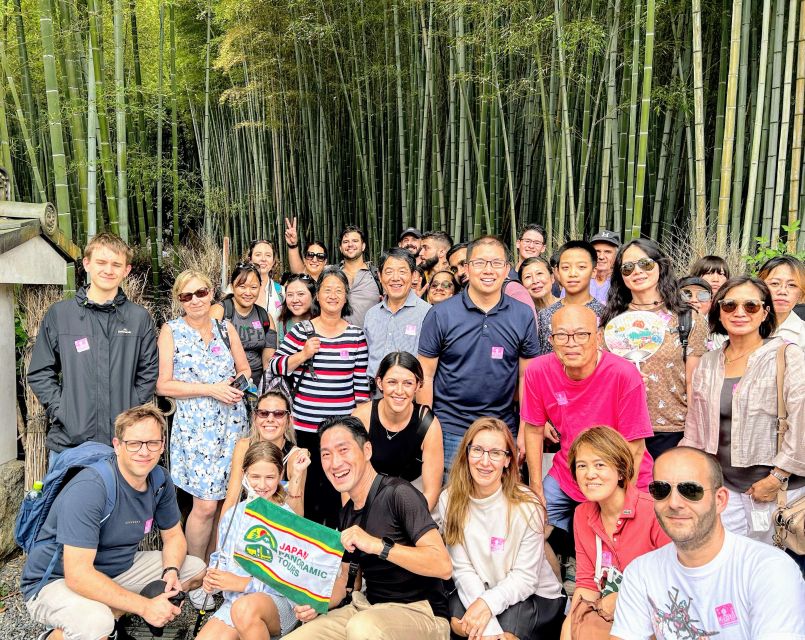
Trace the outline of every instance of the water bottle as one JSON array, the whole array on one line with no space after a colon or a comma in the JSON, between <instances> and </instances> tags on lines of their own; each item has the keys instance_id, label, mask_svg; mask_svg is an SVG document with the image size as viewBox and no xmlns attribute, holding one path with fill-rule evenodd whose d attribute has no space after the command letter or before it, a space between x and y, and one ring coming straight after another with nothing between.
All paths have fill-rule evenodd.
<instances>
[{"instance_id":1,"label":"water bottle","mask_svg":"<svg viewBox=\"0 0 805 640\"><path fill-rule=\"evenodd\" d=\"M34 481L32 488L28 493L27 497L32 500L38 498L41 494L44 485L42 481Z\"/></svg>"}]
</instances>

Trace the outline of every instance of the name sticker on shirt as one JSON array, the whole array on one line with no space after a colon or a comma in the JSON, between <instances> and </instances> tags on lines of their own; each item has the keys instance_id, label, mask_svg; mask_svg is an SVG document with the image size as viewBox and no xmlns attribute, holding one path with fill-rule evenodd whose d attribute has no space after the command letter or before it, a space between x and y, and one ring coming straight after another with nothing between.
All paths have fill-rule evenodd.
<instances>
[{"instance_id":1,"label":"name sticker on shirt","mask_svg":"<svg viewBox=\"0 0 805 640\"><path fill-rule=\"evenodd\" d=\"M220 355L222 352L221 346L216 344L211 347L211 353L216 356Z\"/></svg>"},{"instance_id":2,"label":"name sticker on shirt","mask_svg":"<svg viewBox=\"0 0 805 640\"><path fill-rule=\"evenodd\" d=\"M497 360L503 359L504 355L504 348L501 346L493 346L491 350L491 358L494 359L499 359Z\"/></svg>"},{"instance_id":3,"label":"name sticker on shirt","mask_svg":"<svg viewBox=\"0 0 805 640\"><path fill-rule=\"evenodd\" d=\"M722 628L738 624L738 616L732 603L728 603L717 606L715 610L716 616L719 624Z\"/></svg>"},{"instance_id":4,"label":"name sticker on shirt","mask_svg":"<svg viewBox=\"0 0 805 640\"><path fill-rule=\"evenodd\" d=\"M144 534L147 534L151 532L153 523L153 518L151 518L145 521L144 531Z\"/></svg>"},{"instance_id":5,"label":"name sticker on shirt","mask_svg":"<svg viewBox=\"0 0 805 640\"><path fill-rule=\"evenodd\" d=\"M76 350L79 353L86 351L90 349L88 338L84 337L74 342Z\"/></svg>"},{"instance_id":6,"label":"name sticker on shirt","mask_svg":"<svg viewBox=\"0 0 805 640\"><path fill-rule=\"evenodd\" d=\"M562 391L559 391L555 393L555 397L557 402L560 406L563 406L568 405L568 401L566 393Z\"/></svg>"},{"instance_id":7,"label":"name sticker on shirt","mask_svg":"<svg viewBox=\"0 0 805 640\"><path fill-rule=\"evenodd\" d=\"M490 551L494 553L495 552L503 552L505 545L505 540L506 539L492 536L490 539Z\"/></svg>"},{"instance_id":8,"label":"name sticker on shirt","mask_svg":"<svg viewBox=\"0 0 805 640\"><path fill-rule=\"evenodd\" d=\"M258 330L262 328L262 325L260 321L258 320L256 320L251 323L251 324L254 329L258 329Z\"/></svg>"},{"instance_id":9,"label":"name sticker on shirt","mask_svg":"<svg viewBox=\"0 0 805 640\"><path fill-rule=\"evenodd\" d=\"M405 328L405 335L410 336L415 336L416 334L416 325L414 324L407 324Z\"/></svg>"},{"instance_id":10,"label":"name sticker on shirt","mask_svg":"<svg viewBox=\"0 0 805 640\"><path fill-rule=\"evenodd\" d=\"M348 360L350 356L349 352L350 351L346 349L342 349L341 351L340 349L340 358L343 360Z\"/></svg>"},{"instance_id":11,"label":"name sticker on shirt","mask_svg":"<svg viewBox=\"0 0 805 640\"><path fill-rule=\"evenodd\" d=\"M277 309L281 308L282 304L283 303L279 300L275 300L274 302L275 306Z\"/></svg>"},{"instance_id":12,"label":"name sticker on shirt","mask_svg":"<svg viewBox=\"0 0 805 640\"><path fill-rule=\"evenodd\" d=\"M602 551L602 567L612 567L612 553L609 551Z\"/></svg>"}]
</instances>

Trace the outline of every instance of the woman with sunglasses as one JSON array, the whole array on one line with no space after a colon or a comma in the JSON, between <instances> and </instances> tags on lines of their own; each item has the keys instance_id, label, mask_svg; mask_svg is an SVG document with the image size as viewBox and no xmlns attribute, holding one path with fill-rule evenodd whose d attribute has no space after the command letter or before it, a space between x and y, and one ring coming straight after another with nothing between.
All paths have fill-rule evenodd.
<instances>
[{"instance_id":1,"label":"woman with sunglasses","mask_svg":"<svg viewBox=\"0 0 805 640\"><path fill-rule=\"evenodd\" d=\"M431 278L425 295L427 302L433 305L448 299L460 291L460 286L454 275L449 271L437 271Z\"/></svg>"},{"instance_id":2,"label":"woman with sunglasses","mask_svg":"<svg viewBox=\"0 0 805 640\"><path fill-rule=\"evenodd\" d=\"M261 239L251 241L248 254L248 260L258 268L260 277L260 288L256 304L264 308L272 318L276 327L284 298L283 287L272 279L272 273L276 263L276 252L272 242Z\"/></svg>"},{"instance_id":3,"label":"woman with sunglasses","mask_svg":"<svg viewBox=\"0 0 805 640\"><path fill-rule=\"evenodd\" d=\"M277 346L277 337L276 326L272 318L265 309L256 303L261 291L261 275L257 265L250 263L239 263L233 271L230 280L231 294L227 294L220 303L213 305L210 316L217 321L228 320L237 331L251 369L251 378L254 384L259 386L262 380L264 371Z\"/></svg>"},{"instance_id":4,"label":"woman with sunglasses","mask_svg":"<svg viewBox=\"0 0 805 640\"><path fill-rule=\"evenodd\" d=\"M439 498L437 519L453 563L453 578L456 588L449 597L452 632L458 637L533 640L558 637L564 615L566 597L544 554L544 509L536 495L520 480L518 468L513 456L515 446L509 427L501 420L484 416L473 422L463 437L450 472L448 485Z\"/></svg>"},{"instance_id":5,"label":"woman with sunglasses","mask_svg":"<svg viewBox=\"0 0 805 640\"><path fill-rule=\"evenodd\" d=\"M328 252L325 244L318 240L313 240L305 245L303 253L300 255L297 225L297 220L295 217L291 219L285 218L286 227L285 234L290 270L294 273L305 273L317 281L326 265L327 267Z\"/></svg>"},{"instance_id":6,"label":"woman with sunglasses","mask_svg":"<svg viewBox=\"0 0 805 640\"><path fill-rule=\"evenodd\" d=\"M318 281L310 322L296 324L286 334L270 363L271 374L290 378L289 386L295 389L292 413L297 442L311 452L312 463L308 471L305 493L306 517L323 524L335 526L340 506L339 497L323 473L319 456L318 425L330 416L349 415L358 403L369 400L369 386L366 374L368 351L365 335L361 328L350 324L343 318L352 312L348 302L349 286L347 277L339 267L331 266L325 268Z\"/></svg>"},{"instance_id":7,"label":"woman with sunglasses","mask_svg":"<svg viewBox=\"0 0 805 640\"><path fill-rule=\"evenodd\" d=\"M170 439L171 475L175 485L193 496L193 506L185 525L188 554L206 559L217 510L226 493L226 482L235 443L247 428L246 410L243 401L243 392L231 383L242 376L248 378L251 371L238 334L230 321L218 322L211 317L212 285L207 275L187 269L176 278L173 288L173 297L181 306L181 316L163 325L158 341L159 355L159 373L156 388L157 394L176 398L176 410L173 420ZM198 590L190 596L203 598L203 592Z\"/></svg>"},{"instance_id":8,"label":"woman with sunglasses","mask_svg":"<svg viewBox=\"0 0 805 640\"><path fill-rule=\"evenodd\" d=\"M787 489L788 503L805 493L805 353L794 345L785 347L784 399L789 415L789 429L778 452L776 436L778 411L776 362L779 350L787 344L781 337L772 338L777 324L771 292L762 280L746 275L727 280L716 296L709 315L710 325L715 333L726 335L728 339L720 349L705 354L693 377L693 389L682 444L703 450L716 456L721 464L730 499L721 521L728 530L771 543L773 530L772 515L775 509L778 490Z\"/></svg>"},{"instance_id":9,"label":"woman with sunglasses","mask_svg":"<svg viewBox=\"0 0 805 640\"><path fill-rule=\"evenodd\" d=\"M541 256L537 256L524 259L518 270L518 275L523 285L528 291L534 303L537 313L555 303L559 300L552 294L554 279L553 271L548 260Z\"/></svg>"},{"instance_id":10,"label":"woman with sunglasses","mask_svg":"<svg viewBox=\"0 0 805 640\"><path fill-rule=\"evenodd\" d=\"M573 442L568 453L568 464L573 478L587 501L576 507L573 524L576 553L576 586L569 614L563 625L561 640L569 640L574 637L572 627L575 620L581 626L586 624L577 617L589 604L598 601L599 607L610 616L614 614L620 580L627 565L635 558L671 542L655 517L651 495L639 490L630 481L634 474L634 459L626 441L620 433L606 426L597 426L582 431ZM581 630L577 628L575 637L579 636Z\"/></svg>"},{"instance_id":11,"label":"woman with sunglasses","mask_svg":"<svg viewBox=\"0 0 805 640\"><path fill-rule=\"evenodd\" d=\"M662 345L654 354L639 365L645 382L647 400L654 436L646 439L646 448L655 459L664 451L677 445L683 434L690 381L701 356L705 353L708 330L705 319L693 311L686 353L681 343L679 331L679 315L688 308L679 295L671 261L654 241L640 238L631 241L620 248L615 260L607 306L601 318L601 327L606 327L609 322L625 312L640 311L656 314L662 321L665 329Z\"/></svg>"},{"instance_id":12,"label":"woman with sunglasses","mask_svg":"<svg viewBox=\"0 0 805 640\"><path fill-rule=\"evenodd\" d=\"M307 274L288 274L283 279L285 290L285 298L277 326L278 339L277 344L281 343L288 331L297 323L311 318L311 310L316 293L316 281Z\"/></svg>"},{"instance_id":13,"label":"woman with sunglasses","mask_svg":"<svg viewBox=\"0 0 805 640\"><path fill-rule=\"evenodd\" d=\"M286 501L296 514L304 516L304 490L310 457L310 451L297 446L294 429L291 423L291 407L289 399L280 390L270 390L260 396L253 414L250 434L237 442L234 449L226 496L221 512L226 513L229 508L237 504L242 488L244 455L252 445L259 442L269 442L274 445L282 452L283 462L287 477L281 480L286 493Z\"/></svg>"},{"instance_id":14,"label":"woman with sunglasses","mask_svg":"<svg viewBox=\"0 0 805 640\"><path fill-rule=\"evenodd\" d=\"M414 398L422 383L423 377L422 367L416 357L406 351L388 353L379 364L376 378L377 388L382 394L381 398L357 406L352 415L360 419L369 434L369 439L372 445L372 465L376 471L391 476L400 477L410 482L423 493L428 503L429 510L433 510L441 490L444 467L444 457L441 426L430 408L415 402Z\"/></svg>"},{"instance_id":15,"label":"woman with sunglasses","mask_svg":"<svg viewBox=\"0 0 805 640\"><path fill-rule=\"evenodd\" d=\"M805 322L797 314L792 312L795 306L805 298L805 267L801 261L792 256L783 255L772 258L763 264L758 273L758 277L764 281L772 293L774 308L778 324L774 336L779 336L805 349Z\"/></svg>"}]
</instances>

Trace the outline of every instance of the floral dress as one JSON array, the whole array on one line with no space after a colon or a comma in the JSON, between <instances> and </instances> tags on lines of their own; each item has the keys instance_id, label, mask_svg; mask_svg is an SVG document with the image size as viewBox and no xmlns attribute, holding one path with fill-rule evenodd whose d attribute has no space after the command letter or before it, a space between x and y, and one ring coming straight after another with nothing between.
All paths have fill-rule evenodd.
<instances>
[{"instance_id":1,"label":"floral dress","mask_svg":"<svg viewBox=\"0 0 805 640\"><path fill-rule=\"evenodd\" d=\"M244 403L228 405L208 396L177 399L170 441L171 476L176 485L196 497L207 500L220 500L225 497L233 450L238 439L244 435L248 426ZM232 377L235 373L234 358L214 323L212 340L206 346L200 334L180 317L168 323L172 331L174 344L173 365L173 378L178 381L192 383L213 384Z\"/></svg>"}]
</instances>

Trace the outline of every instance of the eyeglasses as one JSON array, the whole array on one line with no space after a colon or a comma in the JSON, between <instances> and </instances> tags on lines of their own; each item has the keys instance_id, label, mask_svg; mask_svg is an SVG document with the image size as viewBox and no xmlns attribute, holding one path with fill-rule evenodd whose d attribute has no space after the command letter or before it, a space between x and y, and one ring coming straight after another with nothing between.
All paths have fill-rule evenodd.
<instances>
[{"instance_id":1,"label":"eyeglasses","mask_svg":"<svg viewBox=\"0 0 805 640\"><path fill-rule=\"evenodd\" d=\"M193 292L186 292L178 294L177 298L180 302L185 303L190 302L194 296L195 297L200 299L205 297L210 294L210 289L207 287L203 287Z\"/></svg>"},{"instance_id":2,"label":"eyeglasses","mask_svg":"<svg viewBox=\"0 0 805 640\"><path fill-rule=\"evenodd\" d=\"M450 290L454 289L453 283L449 281L444 281L440 282L433 282L431 285L432 288L440 288L446 290Z\"/></svg>"},{"instance_id":3,"label":"eyeglasses","mask_svg":"<svg viewBox=\"0 0 805 640\"><path fill-rule=\"evenodd\" d=\"M528 239L521 239L520 242L522 245L529 246L544 246L544 241L540 241Z\"/></svg>"},{"instance_id":4,"label":"eyeglasses","mask_svg":"<svg viewBox=\"0 0 805 640\"><path fill-rule=\"evenodd\" d=\"M502 269L507 265L507 261L503 259L484 260L482 259L476 259L465 262L470 266L477 270L480 270L486 267L487 264L491 265L493 269Z\"/></svg>"},{"instance_id":5,"label":"eyeglasses","mask_svg":"<svg viewBox=\"0 0 805 640\"><path fill-rule=\"evenodd\" d=\"M495 449L485 449L478 445L467 445L467 454L469 459L476 460L483 458L484 454L487 454L492 462L500 462L510 456L511 452L507 450Z\"/></svg>"},{"instance_id":6,"label":"eyeglasses","mask_svg":"<svg viewBox=\"0 0 805 640\"><path fill-rule=\"evenodd\" d=\"M279 420L291 413L287 410L270 410L256 409L254 412L255 416L262 419L266 419L270 417L274 417L275 419Z\"/></svg>"},{"instance_id":7,"label":"eyeglasses","mask_svg":"<svg viewBox=\"0 0 805 640\"><path fill-rule=\"evenodd\" d=\"M681 482L673 485L665 481L654 481L648 484L648 491L655 501L662 501L668 498L671 494L673 488L675 487L680 496L684 499L691 502L696 502L701 501L705 492L713 488L706 488L697 482L689 481Z\"/></svg>"},{"instance_id":8,"label":"eyeglasses","mask_svg":"<svg viewBox=\"0 0 805 640\"><path fill-rule=\"evenodd\" d=\"M762 308L762 303L758 300L747 300L741 301L730 299L723 299L718 302L722 311L728 314L731 314L735 312L740 305L748 314L753 315L759 312Z\"/></svg>"},{"instance_id":9,"label":"eyeglasses","mask_svg":"<svg viewBox=\"0 0 805 640\"><path fill-rule=\"evenodd\" d=\"M577 332L570 334L561 332L550 334L555 344L562 345L567 345L572 337L576 345L583 345L589 342L592 332Z\"/></svg>"},{"instance_id":10,"label":"eyeglasses","mask_svg":"<svg viewBox=\"0 0 805 640\"><path fill-rule=\"evenodd\" d=\"M327 257L326 253L320 252L315 252L309 251L305 253L305 258L312 261L313 260L324 261Z\"/></svg>"},{"instance_id":11,"label":"eyeglasses","mask_svg":"<svg viewBox=\"0 0 805 640\"><path fill-rule=\"evenodd\" d=\"M682 289L680 293L683 300L687 301L691 301L695 298L698 302L705 302L710 301L712 297L711 293L705 290L699 291L694 294L694 292L688 289Z\"/></svg>"},{"instance_id":12,"label":"eyeglasses","mask_svg":"<svg viewBox=\"0 0 805 640\"><path fill-rule=\"evenodd\" d=\"M150 440L146 441L138 440L126 440L122 441L125 446L127 451L131 453L135 453L141 450L141 449L144 444L149 452L158 452L163 446L163 440Z\"/></svg>"},{"instance_id":13,"label":"eyeglasses","mask_svg":"<svg viewBox=\"0 0 805 640\"><path fill-rule=\"evenodd\" d=\"M656 261L649 258L642 258L636 261L625 262L621 265L620 269L622 276L630 276L634 271L637 265L642 271L647 272L652 271L656 265Z\"/></svg>"}]
</instances>

